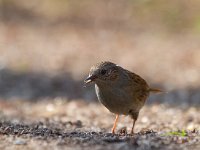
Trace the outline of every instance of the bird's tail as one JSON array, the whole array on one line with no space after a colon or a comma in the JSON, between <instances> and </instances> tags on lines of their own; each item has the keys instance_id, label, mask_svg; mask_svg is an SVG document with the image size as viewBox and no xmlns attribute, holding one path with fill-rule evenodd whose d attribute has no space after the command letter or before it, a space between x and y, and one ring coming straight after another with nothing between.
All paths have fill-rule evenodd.
<instances>
[{"instance_id":1,"label":"bird's tail","mask_svg":"<svg viewBox=\"0 0 200 150\"><path fill-rule=\"evenodd\" d=\"M166 92L164 91L159 89L153 88L149 88L149 92L155 93Z\"/></svg>"}]
</instances>

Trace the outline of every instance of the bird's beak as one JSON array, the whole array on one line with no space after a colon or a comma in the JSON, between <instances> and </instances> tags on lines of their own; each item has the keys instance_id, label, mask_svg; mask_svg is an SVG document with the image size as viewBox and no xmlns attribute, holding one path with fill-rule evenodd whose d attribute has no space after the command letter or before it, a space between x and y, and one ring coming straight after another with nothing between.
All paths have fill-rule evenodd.
<instances>
[{"instance_id":1,"label":"bird's beak","mask_svg":"<svg viewBox=\"0 0 200 150\"><path fill-rule=\"evenodd\" d=\"M84 80L85 84L87 84L95 80L97 77L96 75L90 75Z\"/></svg>"}]
</instances>

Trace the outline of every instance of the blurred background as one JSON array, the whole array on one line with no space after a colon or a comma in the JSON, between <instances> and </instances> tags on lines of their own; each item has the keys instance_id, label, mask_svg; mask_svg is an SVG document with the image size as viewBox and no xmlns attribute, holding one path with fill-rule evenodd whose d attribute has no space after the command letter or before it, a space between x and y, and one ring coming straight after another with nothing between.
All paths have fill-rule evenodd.
<instances>
[{"instance_id":1,"label":"blurred background","mask_svg":"<svg viewBox=\"0 0 200 150\"><path fill-rule=\"evenodd\" d=\"M200 102L200 1L176 0L162 1L164 0L130 0L126 1L118 0L103 0L99 1L87 0L82 1L78 0L34 0L30 1L24 0L0 0L0 100L38 100L60 98L71 100L82 100L92 102L98 102L92 85L84 89L83 80L87 75L91 66L98 62L106 60L114 62L142 76L151 86L163 89L169 93L151 96L148 103L161 103L173 105L193 105L198 106Z\"/></svg>"}]
</instances>

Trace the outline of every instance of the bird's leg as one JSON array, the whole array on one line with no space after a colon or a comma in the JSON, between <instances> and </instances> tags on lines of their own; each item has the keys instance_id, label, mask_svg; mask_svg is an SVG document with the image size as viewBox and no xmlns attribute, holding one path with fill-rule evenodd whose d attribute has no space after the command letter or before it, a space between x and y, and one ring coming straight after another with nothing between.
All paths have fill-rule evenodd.
<instances>
[{"instance_id":1,"label":"bird's leg","mask_svg":"<svg viewBox=\"0 0 200 150\"><path fill-rule=\"evenodd\" d=\"M116 116L115 121L112 128L112 134L115 134L115 131L117 123L119 116L117 113Z\"/></svg>"},{"instance_id":2,"label":"bird's leg","mask_svg":"<svg viewBox=\"0 0 200 150\"><path fill-rule=\"evenodd\" d=\"M131 134L134 134L134 129L135 123L137 120L139 113L140 112L136 112L132 110L130 110L129 113L130 114L132 119L133 119L133 123L131 131Z\"/></svg>"},{"instance_id":3,"label":"bird's leg","mask_svg":"<svg viewBox=\"0 0 200 150\"><path fill-rule=\"evenodd\" d=\"M133 118L133 123L131 131L132 136L134 133L134 128L136 120L134 119Z\"/></svg>"}]
</instances>

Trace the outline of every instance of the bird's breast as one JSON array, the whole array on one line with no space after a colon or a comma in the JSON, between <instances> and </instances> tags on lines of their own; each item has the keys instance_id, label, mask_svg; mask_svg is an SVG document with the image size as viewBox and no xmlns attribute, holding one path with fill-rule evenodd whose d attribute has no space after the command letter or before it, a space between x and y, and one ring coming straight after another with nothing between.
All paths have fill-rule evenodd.
<instances>
[{"instance_id":1,"label":"bird's breast","mask_svg":"<svg viewBox=\"0 0 200 150\"><path fill-rule=\"evenodd\" d=\"M125 91L121 88L103 87L99 86L96 84L95 83L95 88L96 94L98 98L98 99L106 108L112 112L117 114L121 114L128 115L128 111L131 109L137 109L138 105L134 99L134 98L130 93L130 92Z\"/></svg>"}]
</instances>

